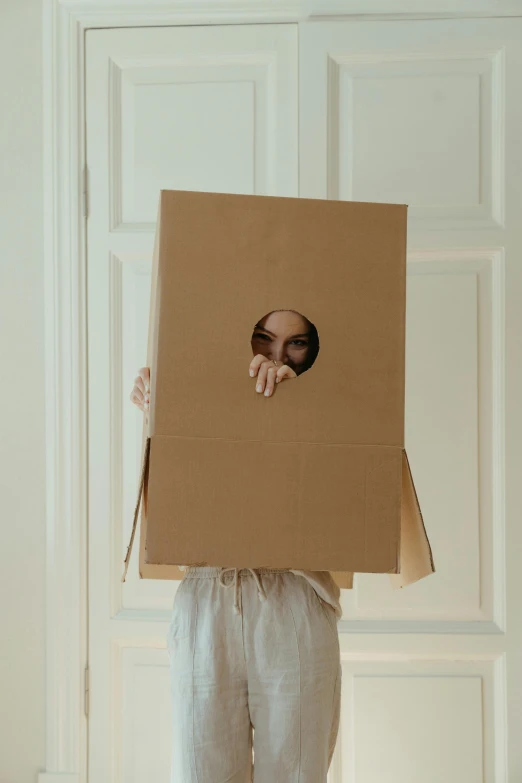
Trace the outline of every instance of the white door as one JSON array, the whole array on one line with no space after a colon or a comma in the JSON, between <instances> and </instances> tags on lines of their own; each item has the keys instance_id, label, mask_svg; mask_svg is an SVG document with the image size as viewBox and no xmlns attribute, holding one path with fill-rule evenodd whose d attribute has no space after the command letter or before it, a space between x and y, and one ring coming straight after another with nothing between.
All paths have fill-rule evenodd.
<instances>
[{"instance_id":1,"label":"white door","mask_svg":"<svg viewBox=\"0 0 522 783\"><path fill-rule=\"evenodd\" d=\"M518 619L522 582L517 563L522 544L516 511L522 507L518 476L522 422L515 405L522 396L522 376L516 348L522 326L516 303L522 301L522 238L517 211L522 203L522 105L517 94L522 78L522 19L302 24L299 29L300 89L300 196L410 203L407 362L406 439L438 573L397 593L391 590L386 575L359 575L352 590L343 592L344 618L340 625L344 669L342 722L330 780L341 783L510 783L522 780L522 717L522 625ZM162 187L297 195L297 28L285 26L90 31L87 35L87 152L89 171L88 265L89 323L89 563L91 703L89 744L91 781L168 781L170 716L166 632L176 585L137 579L136 546L125 585L119 581L135 500L141 444L141 415L128 404L129 384L145 356L151 250L158 191Z\"/></svg>"},{"instance_id":2,"label":"white door","mask_svg":"<svg viewBox=\"0 0 522 783\"><path fill-rule=\"evenodd\" d=\"M406 203L409 208L409 263L407 323L406 442L437 569L435 575L395 593L384 575L356 576L353 593L345 591L341 642L344 666L342 723L334 779L346 783L517 783L522 780L522 555L521 495L522 389L522 19L304 24L300 30L300 196Z\"/></svg>"},{"instance_id":3,"label":"white door","mask_svg":"<svg viewBox=\"0 0 522 783\"><path fill-rule=\"evenodd\" d=\"M145 364L152 249L159 191L168 188L297 196L297 26L289 25L240 27L120 29L88 31L86 45L87 97L88 233L89 445L89 662L90 668L89 779L94 783L168 783L170 764L170 682L165 639L177 583L138 579L136 545L125 584L121 583L123 561L129 536L138 484L143 415L128 400L137 369Z\"/></svg>"}]
</instances>

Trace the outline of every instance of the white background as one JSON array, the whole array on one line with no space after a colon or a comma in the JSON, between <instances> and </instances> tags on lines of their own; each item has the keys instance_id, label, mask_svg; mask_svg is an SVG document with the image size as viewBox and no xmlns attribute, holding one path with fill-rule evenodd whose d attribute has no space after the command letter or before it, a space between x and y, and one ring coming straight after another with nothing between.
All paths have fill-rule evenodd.
<instances>
[{"instance_id":1,"label":"white background","mask_svg":"<svg viewBox=\"0 0 522 783\"><path fill-rule=\"evenodd\" d=\"M0 6L0 93L2 106L0 125L0 358L3 381L0 389L2 417L0 444L2 511L1 517L0 636L0 783L34 783L38 770L45 768L45 534L45 426L44 301L42 99L43 93L41 80L42 36L40 0L4 0Z\"/></svg>"}]
</instances>

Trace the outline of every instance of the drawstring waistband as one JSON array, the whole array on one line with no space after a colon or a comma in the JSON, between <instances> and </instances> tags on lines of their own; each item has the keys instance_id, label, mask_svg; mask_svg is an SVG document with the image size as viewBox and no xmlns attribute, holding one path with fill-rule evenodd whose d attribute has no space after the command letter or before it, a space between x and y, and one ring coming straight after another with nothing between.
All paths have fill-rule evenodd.
<instances>
[{"instance_id":1,"label":"drawstring waistband","mask_svg":"<svg viewBox=\"0 0 522 783\"><path fill-rule=\"evenodd\" d=\"M235 590L233 610L235 614L241 614L239 582L239 571L244 570L249 571L253 576L256 582L258 595L259 599L263 601L266 600L266 593L262 584L259 576L254 569L249 568L241 569L229 567L221 569L219 576L219 582L221 586L228 588L234 585ZM223 582L223 575L230 571L234 572L234 581L227 583Z\"/></svg>"},{"instance_id":2,"label":"drawstring waistband","mask_svg":"<svg viewBox=\"0 0 522 783\"><path fill-rule=\"evenodd\" d=\"M287 568L272 568L266 567L250 568L217 567L203 566L178 566L179 569L185 572L183 579L215 578L217 577L221 586L227 588L234 586L234 599L233 610L235 614L241 614L240 587L239 577L242 571L249 572L243 576L251 575L254 577L257 587L258 596L261 601L267 600L267 596L260 577L266 574L281 574L291 570ZM223 579L224 575L229 572L233 572L234 576L233 580L227 583Z\"/></svg>"}]
</instances>

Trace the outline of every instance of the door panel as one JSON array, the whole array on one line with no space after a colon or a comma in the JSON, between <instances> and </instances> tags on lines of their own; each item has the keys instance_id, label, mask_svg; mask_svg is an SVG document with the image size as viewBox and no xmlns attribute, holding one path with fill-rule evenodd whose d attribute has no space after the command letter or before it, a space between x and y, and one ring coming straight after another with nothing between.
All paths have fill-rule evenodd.
<instances>
[{"instance_id":1,"label":"door panel","mask_svg":"<svg viewBox=\"0 0 522 783\"><path fill-rule=\"evenodd\" d=\"M300 196L409 204L405 439L437 570L435 574L398 592L391 590L386 575L357 574L352 592L344 590L341 632L343 659L343 736L336 752L334 778L352 783L481 782L515 781L522 776L521 730L522 642L519 619L522 578L515 553L521 551L522 537L519 522L522 418L517 401L521 398L520 352L522 279L520 218L522 171L522 113L518 91L522 76L522 19L335 22L300 27Z\"/></svg>"},{"instance_id":2,"label":"door panel","mask_svg":"<svg viewBox=\"0 0 522 783\"><path fill-rule=\"evenodd\" d=\"M137 369L145 364L152 250L159 191L168 188L290 196L298 196L297 139L297 27L292 25L89 30L86 43L87 97L87 154L89 197L88 236L89 425L89 529L90 739L89 760L91 781L169 781L170 741L169 673L165 639L177 583L138 579L136 545L125 584L120 583L137 493L141 455L142 415L130 402L129 396Z\"/></svg>"}]
</instances>

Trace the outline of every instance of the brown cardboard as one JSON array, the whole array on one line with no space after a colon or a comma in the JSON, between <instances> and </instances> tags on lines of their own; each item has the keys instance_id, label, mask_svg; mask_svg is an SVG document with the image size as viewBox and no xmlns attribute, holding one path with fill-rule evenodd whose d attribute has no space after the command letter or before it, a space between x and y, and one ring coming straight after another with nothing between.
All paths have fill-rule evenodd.
<instances>
[{"instance_id":1,"label":"brown cardboard","mask_svg":"<svg viewBox=\"0 0 522 783\"><path fill-rule=\"evenodd\" d=\"M177 564L261 566L331 571L340 587L352 587L354 572L389 573L396 589L419 579L435 570L404 447L404 354L405 344L406 206L166 191L162 191L153 264L147 364L151 369L151 409L144 421L143 504L140 549L140 577L181 579ZM255 381L248 376L251 328L266 313L279 309L295 309L317 325L321 348L313 367L297 378L280 383L269 400L254 391ZM142 494L140 489L131 540L125 562L127 568Z\"/></svg>"}]
</instances>

